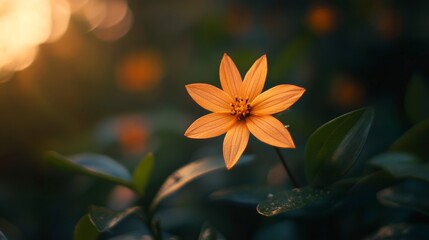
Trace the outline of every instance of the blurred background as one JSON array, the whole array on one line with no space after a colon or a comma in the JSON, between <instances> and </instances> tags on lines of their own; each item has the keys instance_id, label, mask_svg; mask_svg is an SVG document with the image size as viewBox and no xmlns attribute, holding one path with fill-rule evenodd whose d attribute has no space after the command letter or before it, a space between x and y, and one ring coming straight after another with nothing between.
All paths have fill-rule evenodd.
<instances>
[{"instance_id":1,"label":"blurred background","mask_svg":"<svg viewBox=\"0 0 429 240\"><path fill-rule=\"evenodd\" d=\"M414 122L407 114L404 105L407 89L412 79L420 78L427 88L429 72L429 1L371 1L367 0L337 1L259 1L161 0L157 1L113 0L0 0L0 229L11 239L71 239L74 226L91 204L107 206L113 202L132 201L133 194L122 188L100 182L88 177L68 173L46 164L42 154L51 149L64 154L91 152L108 155L132 169L147 152L155 152L155 169L147 195L153 196L164 179L176 169L201 157L221 155L223 137L197 141L185 138L183 133L191 122L207 112L192 101L184 89L185 84L202 82L220 86L218 74L220 61L224 52L231 56L243 76L255 60L265 53L268 58L268 75L265 89L283 83L294 84L308 89L303 97L289 110L276 116L288 126L298 148L283 151L301 183L305 184L302 159L306 139L318 126L339 115L364 106L374 106L375 121L362 158L384 150ZM266 218L258 215L254 208L220 204L209 205L212 213L193 212L184 203L193 201L201 193L200 198L223 187L241 184L255 184L289 188L287 177L271 148L252 138L246 152L257 156L255 161L243 167L206 176L187 188L174 203L180 205L173 214L177 220L164 223L167 229L189 240L196 237L203 221L208 216L223 233L232 239L264 239ZM290 222L283 226L270 225L282 237L300 236L298 223ZM380 226L374 223L355 236L359 238L373 232ZM292 230L285 235L284 229Z\"/></svg>"}]
</instances>

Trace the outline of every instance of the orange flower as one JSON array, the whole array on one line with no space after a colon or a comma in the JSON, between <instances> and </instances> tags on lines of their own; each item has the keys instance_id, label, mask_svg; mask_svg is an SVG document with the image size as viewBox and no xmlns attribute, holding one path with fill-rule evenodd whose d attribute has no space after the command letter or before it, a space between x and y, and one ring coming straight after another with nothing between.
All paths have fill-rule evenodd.
<instances>
[{"instance_id":1,"label":"orange flower","mask_svg":"<svg viewBox=\"0 0 429 240\"><path fill-rule=\"evenodd\" d=\"M225 53L220 65L220 81L223 90L211 85L202 83L198 83L186 85L186 88L189 94L197 104L206 109L213 112L202 117L193 122L187 130L184 135L190 138L201 139L215 137L226 133L223 145L223 154L227 169L231 169L235 165L247 146L249 138L249 132L261 141L273 146L285 148L296 148L288 130L282 123L271 115L286 110L301 97L305 89L293 85L283 84L274 87L262 93L267 73L267 64L266 55L264 55L257 60L246 74L243 81L237 68L231 58Z\"/></svg>"}]
</instances>

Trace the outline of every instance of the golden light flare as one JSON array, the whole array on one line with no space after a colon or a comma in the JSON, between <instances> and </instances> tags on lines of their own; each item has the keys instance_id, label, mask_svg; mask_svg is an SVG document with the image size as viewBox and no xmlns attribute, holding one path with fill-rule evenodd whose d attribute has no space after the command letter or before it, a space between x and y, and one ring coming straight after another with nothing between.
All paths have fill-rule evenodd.
<instances>
[{"instance_id":1,"label":"golden light flare","mask_svg":"<svg viewBox=\"0 0 429 240\"><path fill-rule=\"evenodd\" d=\"M76 13L79 16L84 18L89 23L89 28L98 39L105 41L114 41L119 39L125 35L131 28L133 21L133 16L131 11L129 8L126 0L93 0L89 1L83 2L75 6L77 10Z\"/></svg>"},{"instance_id":2,"label":"golden light flare","mask_svg":"<svg viewBox=\"0 0 429 240\"><path fill-rule=\"evenodd\" d=\"M20 71L31 65L37 55L40 44L55 42L63 36L69 27L70 19L73 15L84 19L89 25L95 36L104 41L114 41L124 36L130 29L133 21L133 17L126 0L16 0L10 1L4 0L0 0L0 82L9 79L13 72Z\"/></svg>"},{"instance_id":3,"label":"golden light flare","mask_svg":"<svg viewBox=\"0 0 429 240\"><path fill-rule=\"evenodd\" d=\"M193 122L186 131L184 135L189 138L202 139L214 137L225 134L223 146L223 155L227 169L231 169L236 164L243 153L248 143L250 133L262 142L276 147L289 148L296 148L289 131L279 120L270 115L286 110L298 100L306 90L295 85L285 84L279 85L262 92L265 84L267 73L267 59L265 55L256 60L245 76L243 81L236 66L230 57L224 53L220 66L219 73L222 90L216 87L208 84L200 83L189 84L185 86L192 99L199 105L212 113L203 116Z\"/></svg>"},{"instance_id":4,"label":"golden light flare","mask_svg":"<svg viewBox=\"0 0 429 240\"><path fill-rule=\"evenodd\" d=\"M119 24L126 16L129 12L127 4L124 0L113 0L109 1L105 1L106 7L105 5L105 9L106 13L105 16L100 23L98 27L105 28L109 28Z\"/></svg>"},{"instance_id":5,"label":"golden light flare","mask_svg":"<svg viewBox=\"0 0 429 240\"><path fill-rule=\"evenodd\" d=\"M128 91L147 91L152 89L158 85L161 81L164 74L164 69L162 59L160 54L156 51L153 50L134 52L127 55L124 58L119 64L116 72L118 84L123 90Z\"/></svg>"},{"instance_id":6,"label":"golden light flare","mask_svg":"<svg viewBox=\"0 0 429 240\"><path fill-rule=\"evenodd\" d=\"M129 31L132 25L133 21L133 17L130 11L126 11L124 17L119 20L118 22L111 26L110 25L101 25L93 31L94 35L101 40L106 41L115 41L121 38L126 35Z\"/></svg>"},{"instance_id":7,"label":"golden light flare","mask_svg":"<svg viewBox=\"0 0 429 240\"><path fill-rule=\"evenodd\" d=\"M105 2L106 1L88 1L87 3L83 5L80 11L78 14L84 17L88 23L90 27L90 31L98 27L102 21L106 18L107 12L107 8Z\"/></svg>"},{"instance_id":8,"label":"golden light flare","mask_svg":"<svg viewBox=\"0 0 429 240\"><path fill-rule=\"evenodd\" d=\"M73 12L77 12L81 10L84 6L90 2L90 0L71 0L73 1L69 1L71 10Z\"/></svg>"},{"instance_id":9,"label":"golden light flare","mask_svg":"<svg viewBox=\"0 0 429 240\"><path fill-rule=\"evenodd\" d=\"M56 41L63 36L67 29L68 28L70 19L71 11L69 2L66 0L51 0L51 6L50 4L51 10L51 32L49 37L46 42L54 42Z\"/></svg>"},{"instance_id":10,"label":"golden light flare","mask_svg":"<svg viewBox=\"0 0 429 240\"><path fill-rule=\"evenodd\" d=\"M34 58L37 51L38 45L48 40L52 32L51 13L51 1L45 0L17 0L13 1L0 1L0 71L11 72L21 70L30 65Z\"/></svg>"}]
</instances>

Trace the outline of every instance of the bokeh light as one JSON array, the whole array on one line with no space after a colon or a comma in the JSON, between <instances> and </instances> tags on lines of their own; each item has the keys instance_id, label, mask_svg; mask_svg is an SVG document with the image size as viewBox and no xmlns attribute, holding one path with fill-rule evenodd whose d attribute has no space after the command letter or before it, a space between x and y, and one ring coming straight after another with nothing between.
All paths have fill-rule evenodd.
<instances>
[{"instance_id":1,"label":"bokeh light","mask_svg":"<svg viewBox=\"0 0 429 240\"><path fill-rule=\"evenodd\" d=\"M114 41L122 37L130 30L133 21L133 17L126 0L92 0L88 1L79 1L74 6L77 15L85 20L89 26L89 30L93 32L95 36L104 41Z\"/></svg>"},{"instance_id":2,"label":"bokeh light","mask_svg":"<svg viewBox=\"0 0 429 240\"><path fill-rule=\"evenodd\" d=\"M349 108L358 107L362 105L364 101L366 93L365 89L361 82L354 78L348 74L338 74L333 78L332 82L330 94L331 94L331 100L334 105L340 107L345 108Z\"/></svg>"},{"instance_id":3,"label":"bokeh light","mask_svg":"<svg viewBox=\"0 0 429 240\"><path fill-rule=\"evenodd\" d=\"M37 51L38 45L48 40L52 33L57 34L53 29L51 6L57 1L41 0L18 0L14 1L0 1L0 71L14 71L21 70L29 66L34 59ZM62 20L60 15L56 15L55 20L61 22Z\"/></svg>"},{"instance_id":4,"label":"bokeh light","mask_svg":"<svg viewBox=\"0 0 429 240\"><path fill-rule=\"evenodd\" d=\"M147 144L148 137L148 133L145 125L140 119L136 118L129 118L127 119L123 119L119 121L117 126L118 138L122 151L128 154L142 154Z\"/></svg>"},{"instance_id":5,"label":"bokeh light","mask_svg":"<svg viewBox=\"0 0 429 240\"><path fill-rule=\"evenodd\" d=\"M380 36L385 39L393 39L399 36L401 32L401 18L397 12L391 9L384 9L377 13L377 14L374 18L374 22L373 24L376 31L379 35Z\"/></svg>"},{"instance_id":6,"label":"bokeh light","mask_svg":"<svg viewBox=\"0 0 429 240\"><path fill-rule=\"evenodd\" d=\"M130 53L126 55L118 65L117 72L116 70L118 84L123 90L128 91L147 91L152 89L160 83L164 73L164 69L162 60L160 55L157 51L151 50L145 51L139 51Z\"/></svg>"},{"instance_id":7,"label":"bokeh light","mask_svg":"<svg viewBox=\"0 0 429 240\"><path fill-rule=\"evenodd\" d=\"M13 72L22 70L31 65L37 55L38 49L41 44L54 42L63 36L69 27L72 14L84 19L88 24L90 29L98 39L105 41L114 41L122 37L130 30L133 19L132 14L125 0L43 0L15 0L13 1L1 0L0 6L0 82L7 80L12 76Z\"/></svg>"},{"instance_id":8,"label":"bokeh light","mask_svg":"<svg viewBox=\"0 0 429 240\"><path fill-rule=\"evenodd\" d=\"M317 34L324 34L330 32L336 27L337 23L337 17L333 8L327 5L314 5L309 9L307 17L307 22L309 26L310 29Z\"/></svg>"},{"instance_id":9,"label":"bokeh light","mask_svg":"<svg viewBox=\"0 0 429 240\"><path fill-rule=\"evenodd\" d=\"M63 36L67 29L69 25L69 23L71 11L69 3L67 0L50 0L51 16L51 32L49 37L46 42L54 42L56 41Z\"/></svg>"},{"instance_id":10,"label":"bokeh light","mask_svg":"<svg viewBox=\"0 0 429 240\"><path fill-rule=\"evenodd\" d=\"M267 184L276 186L280 186L286 182L288 177L283 166L284 165L278 164L276 165L274 165L268 172L266 182L267 180Z\"/></svg>"},{"instance_id":11,"label":"bokeh light","mask_svg":"<svg viewBox=\"0 0 429 240\"><path fill-rule=\"evenodd\" d=\"M227 27L230 33L237 35L242 35L247 33L251 30L252 24L251 14L250 10L246 5L242 4L242 5L237 4L235 5L230 6L228 10Z\"/></svg>"},{"instance_id":12,"label":"bokeh light","mask_svg":"<svg viewBox=\"0 0 429 240\"><path fill-rule=\"evenodd\" d=\"M129 156L138 156L147 150L150 132L147 121L143 116L136 114L130 114L128 115L123 115L110 119L101 123L94 136L97 143L103 148L108 148L113 151L113 149L118 150L120 155Z\"/></svg>"},{"instance_id":13,"label":"bokeh light","mask_svg":"<svg viewBox=\"0 0 429 240\"><path fill-rule=\"evenodd\" d=\"M113 188L110 194L109 199L107 204L110 209L118 211L126 208L132 206L133 203L138 199L138 195L132 190L126 187L118 185Z\"/></svg>"}]
</instances>

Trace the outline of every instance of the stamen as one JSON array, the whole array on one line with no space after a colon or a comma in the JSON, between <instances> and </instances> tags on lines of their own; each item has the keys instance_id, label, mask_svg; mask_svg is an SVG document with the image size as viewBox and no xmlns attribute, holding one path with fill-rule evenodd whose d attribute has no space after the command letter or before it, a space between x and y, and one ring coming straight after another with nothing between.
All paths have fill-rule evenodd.
<instances>
[{"instance_id":1,"label":"stamen","mask_svg":"<svg viewBox=\"0 0 429 240\"><path fill-rule=\"evenodd\" d=\"M239 121L246 118L251 112L251 106L249 102L249 97L243 98L239 98L237 95L234 102L230 104L231 108L231 115L235 115L237 119Z\"/></svg>"}]
</instances>

